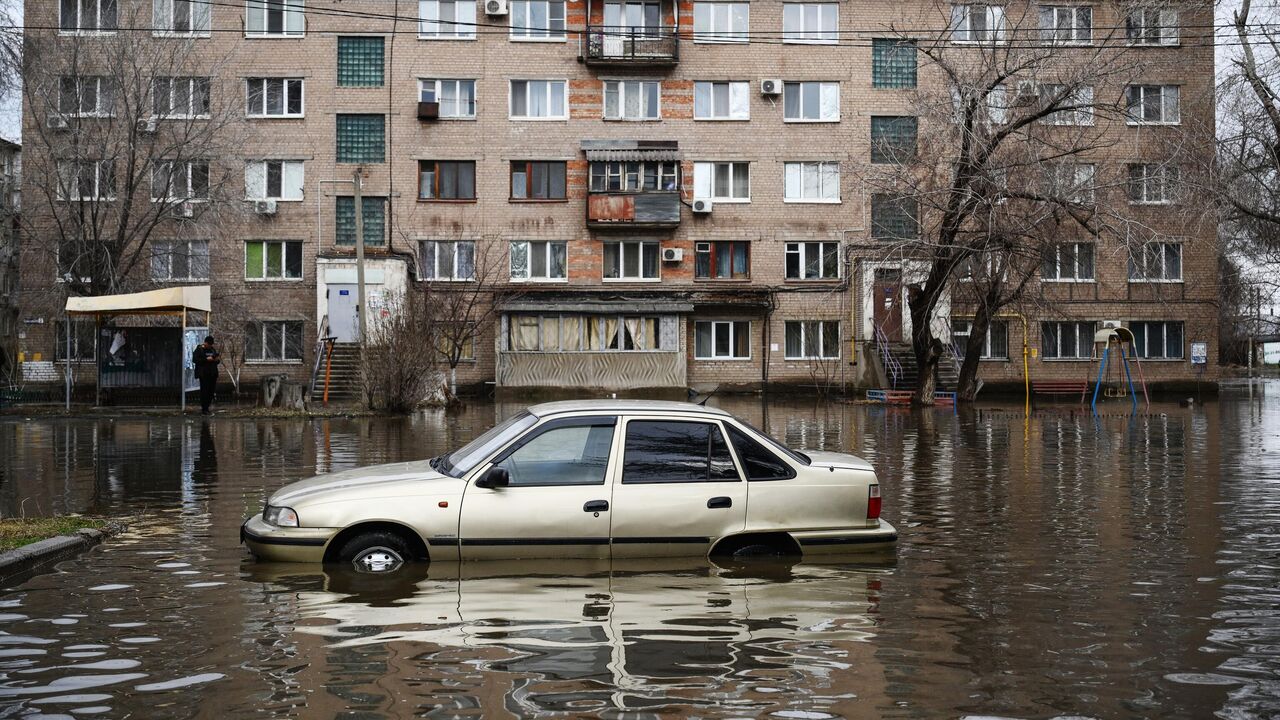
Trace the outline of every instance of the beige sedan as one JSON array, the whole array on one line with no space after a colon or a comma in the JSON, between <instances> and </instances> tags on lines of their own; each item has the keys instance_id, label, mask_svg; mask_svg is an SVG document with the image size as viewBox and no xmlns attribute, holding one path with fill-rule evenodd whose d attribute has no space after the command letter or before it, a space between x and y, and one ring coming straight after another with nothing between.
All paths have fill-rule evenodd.
<instances>
[{"instance_id":1,"label":"beige sedan","mask_svg":"<svg viewBox=\"0 0 1280 720\"><path fill-rule=\"evenodd\" d=\"M460 449L430 460L384 465L319 476L288 485L272 495L262 513L245 521L240 534L250 551L261 560L348 563L361 572L393 572L406 562L485 558L598 558L765 554L805 555L889 548L898 536L893 526L880 519L880 487L871 465L850 454L793 451L723 411L687 403L604 400L555 402L535 406L506 420Z\"/></svg>"}]
</instances>

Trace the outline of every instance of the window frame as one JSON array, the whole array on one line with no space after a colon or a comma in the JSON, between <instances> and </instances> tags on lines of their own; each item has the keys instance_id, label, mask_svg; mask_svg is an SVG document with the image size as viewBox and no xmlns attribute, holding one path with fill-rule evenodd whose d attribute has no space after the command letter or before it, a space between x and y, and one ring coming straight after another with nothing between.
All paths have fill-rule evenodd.
<instances>
[{"instance_id":1,"label":"window frame","mask_svg":"<svg viewBox=\"0 0 1280 720\"><path fill-rule=\"evenodd\" d=\"M693 337L694 359L698 361L751 361L753 356L751 337L751 320L695 320ZM709 326L711 355L706 355L699 354L698 341L700 326ZM729 355L718 354L717 347L717 328L728 327ZM747 355L736 355L739 334L744 331L745 326Z\"/></svg>"},{"instance_id":2,"label":"window frame","mask_svg":"<svg viewBox=\"0 0 1280 720\"><path fill-rule=\"evenodd\" d=\"M1043 163L1046 195L1057 196L1061 200L1074 205L1088 206L1097 204L1097 194L1095 184L1097 177L1097 166L1095 162L1067 160Z\"/></svg>"},{"instance_id":3,"label":"window frame","mask_svg":"<svg viewBox=\"0 0 1280 720\"><path fill-rule=\"evenodd\" d=\"M246 322L245 335L244 360L246 364L301 364L305 355L305 349L303 345L303 339L305 328L305 322L301 320L275 319L259 319ZM279 324L284 326L281 333L281 356L277 358L266 357L267 340L266 333L268 324L272 325ZM249 357L249 351L250 345L248 341L249 326L256 326L259 334L259 347L265 354L261 357ZM298 357L288 357L289 344L288 337L289 325L298 325L298 333L299 341L297 345Z\"/></svg>"},{"instance_id":4,"label":"window frame","mask_svg":"<svg viewBox=\"0 0 1280 720\"><path fill-rule=\"evenodd\" d=\"M152 4L153 30L153 37L174 37L178 38L197 37L211 37L211 23L212 7L209 3L197 2L189 2L185 4L189 10L192 29L184 31L172 29L175 4L174 0L153 0ZM161 5L166 6L168 22L162 24L162 20L157 12ZM197 11L203 7L203 28L197 28ZM170 29L161 29L166 26Z\"/></svg>"},{"instance_id":5,"label":"window frame","mask_svg":"<svg viewBox=\"0 0 1280 720\"><path fill-rule=\"evenodd\" d=\"M999 318L992 318L979 357L979 361L1006 362L1010 361L1009 344L1009 325L1008 320ZM950 338L953 347L963 352L967 343L958 341L957 337L971 338L973 320L969 318L958 318L952 317ZM991 328L998 324L1004 327L1004 341L1003 354L994 354ZM957 323L964 323L967 327L963 332L958 330L956 326ZM963 354L956 359L963 360Z\"/></svg>"},{"instance_id":6,"label":"window frame","mask_svg":"<svg viewBox=\"0 0 1280 720\"><path fill-rule=\"evenodd\" d=\"M619 283L634 282L657 283L662 280L661 243L656 240L606 240L602 245L601 280L605 283ZM623 273L626 267L626 253L625 246L638 246L635 257L640 275L627 275ZM655 273L651 278L644 275L645 260L646 250L653 248ZM616 245L617 275L613 277L609 277L610 268L607 248Z\"/></svg>"},{"instance_id":7,"label":"window frame","mask_svg":"<svg viewBox=\"0 0 1280 720\"><path fill-rule=\"evenodd\" d=\"M435 282L476 282L475 263L477 242L473 240L448 240L422 239L418 242L418 272L417 277L418 281ZM452 245L452 266L448 277L441 277L440 272L440 258L439 247L442 243ZM471 271L469 276L459 278L459 259L464 254L457 251L460 246L471 246ZM432 246L431 261L431 276L423 275L424 259L423 255L428 244Z\"/></svg>"},{"instance_id":8,"label":"window frame","mask_svg":"<svg viewBox=\"0 0 1280 720\"><path fill-rule=\"evenodd\" d=\"M209 281L211 273L210 240L201 238L187 239L173 239L156 240L152 244L151 262L149 275L152 282L157 283L184 283ZM173 251L179 246L185 246L185 254L188 259L188 272L186 276L178 277L173 276L173 258L177 253ZM196 265L195 259L199 254L191 252L195 243L203 244L203 264L205 271L204 275L197 275L192 272ZM167 259L168 275L159 278L156 273L156 261L162 257ZM164 253L157 252L161 247L168 248Z\"/></svg>"},{"instance_id":9,"label":"window frame","mask_svg":"<svg viewBox=\"0 0 1280 720\"><path fill-rule=\"evenodd\" d=\"M840 324L840 320L824 319L811 319L807 320L784 320L783 344L784 360L789 361L830 360L840 360L843 352ZM802 354L798 355L790 355L787 339L789 329L793 326L798 326L800 330L800 346ZM813 327L818 329L819 336L816 344L819 355L809 355L805 353L805 349L808 344L808 334ZM834 343L836 350L835 355L825 355L828 329L833 326L837 336Z\"/></svg>"},{"instance_id":10,"label":"window frame","mask_svg":"<svg viewBox=\"0 0 1280 720\"><path fill-rule=\"evenodd\" d=\"M508 245L508 279L514 283L568 283L568 241L562 240L511 240ZM543 245L542 251L545 256L543 261L547 274L543 276L533 276L533 269L534 245ZM553 265L552 261L555 253L555 246L563 246L562 253L564 258L563 269L565 273L561 276L552 276L550 272ZM516 246L523 246L525 261L524 275L519 277L516 273L515 264Z\"/></svg>"},{"instance_id":11,"label":"window frame","mask_svg":"<svg viewBox=\"0 0 1280 720\"><path fill-rule=\"evenodd\" d=\"M305 0L246 0L245 5L244 26L244 38L249 39L277 39L300 38L305 37L307 28ZM256 4L262 6L263 29L259 31L251 31L251 6ZM271 24L268 15L270 5L279 5L277 9L281 14L281 31L273 33L269 31ZM289 17L291 13L297 14L300 29L289 31Z\"/></svg>"},{"instance_id":12,"label":"window frame","mask_svg":"<svg viewBox=\"0 0 1280 720\"><path fill-rule=\"evenodd\" d=\"M841 164L839 160L798 160L794 161L784 161L784 203L809 204L838 204L842 203L841 193L842 189ZM806 197L803 193L805 185L805 174L812 165L812 172L817 172L820 194L816 197ZM835 198L829 197L821 192L825 186L824 173L825 167L835 165ZM790 168L798 165L800 174L798 181L801 194L797 196L788 195Z\"/></svg>"},{"instance_id":13,"label":"window frame","mask_svg":"<svg viewBox=\"0 0 1280 720\"><path fill-rule=\"evenodd\" d=\"M694 81L694 113L693 120L697 122L744 122L750 120L750 109L751 85L750 81L717 80L713 81ZM721 85L725 86L726 99L728 108L728 114L723 116L714 115L716 87ZM712 114L700 116L698 110L699 85L709 86L706 93L707 102L710 106ZM735 116L733 99L735 85L740 92L740 97L745 99L746 115Z\"/></svg>"},{"instance_id":14,"label":"window frame","mask_svg":"<svg viewBox=\"0 0 1280 720\"><path fill-rule=\"evenodd\" d=\"M1126 327L1134 337L1134 344L1133 351L1136 358L1145 362L1157 361L1166 362L1181 362L1186 360L1187 351L1186 322L1179 320L1129 320ZM1160 332L1160 343L1162 354L1157 356L1149 354L1150 346L1150 332L1154 326L1159 326ZM1178 356L1168 354L1170 337L1168 331L1171 326L1177 326L1179 330L1179 337ZM1139 352L1138 343L1139 329L1142 336L1142 352Z\"/></svg>"},{"instance_id":15,"label":"window frame","mask_svg":"<svg viewBox=\"0 0 1280 720\"><path fill-rule=\"evenodd\" d=\"M1181 17L1177 7L1147 7L1133 9L1125 17L1125 41L1129 47L1178 47L1181 43ZM1155 22L1156 40L1152 42L1147 40L1152 29L1150 13L1155 13ZM1166 24L1167 16L1172 16L1172 25ZM1135 15L1140 16L1140 22L1134 22Z\"/></svg>"},{"instance_id":16,"label":"window frame","mask_svg":"<svg viewBox=\"0 0 1280 720\"><path fill-rule=\"evenodd\" d=\"M261 76L259 77L245 77L245 96L246 118L255 119L296 119L305 118L306 106L305 78L281 76L277 77ZM268 82L277 81L281 83L282 113L268 113ZM256 81L262 82L261 101L261 113L257 108L249 109L254 94L251 84ZM298 99L299 113L294 113L287 112L290 105L290 91L291 83L295 83L299 97Z\"/></svg>"},{"instance_id":17,"label":"window frame","mask_svg":"<svg viewBox=\"0 0 1280 720\"><path fill-rule=\"evenodd\" d=\"M417 202L465 203L476 203L478 199L477 176L477 162L473 160L432 160L420 159L417 164L418 187ZM446 167L453 168L455 173L454 184L455 188L461 188L460 177L456 174L464 167L470 167L471 175L470 181L471 197L443 197L439 196L443 174L441 169ZM431 172L434 185L431 196L424 196L423 178L426 173L423 169L429 165L432 167Z\"/></svg>"},{"instance_id":18,"label":"window frame","mask_svg":"<svg viewBox=\"0 0 1280 720\"><path fill-rule=\"evenodd\" d=\"M302 282L305 278L305 248L302 240L277 240L251 239L243 242L243 279L247 282ZM262 245L262 275L258 277L250 276L249 246L256 243ZM269 275L270 245L280 245L280 276L274 277ZM290 248L297 247L298 273L296 277L288 275Z\"/></svg>"},{"instance_id":19,"label":"window frame","mask_svg":"<svg viewBox=\"0 0 1280 720\"><path fill-rule=\"evenodd\" d=\"M419 92L418 97L420 102L437 102L440 111L437 119L446 120L454 120L473 121L477 119L478 99L476 92L477 80L472 78L420 78L418 80ZM455 99L452 104L456 107L462 102L457 92L462 83L470 83L470 114L445 114L446 102L442 99L444 84L455 84ZM428 84L432 84L431 94L434 100L424 100Z\"/></svg>"},{"instance_id":20,"label":"window frame","mask_svg":"<svg viewBox=\"0 0 1280 720\"><path fill-rule=\"evenodd\" d=\"M606 78L601 80L601 119L608 122L657 122L662 120L662 84L660 80L641 78ZM625 110L630 93L626 90L628 86L637 86L640 97L639 101L642 117L627 117ZM613 92L616 97L617 115L609 115L610 85L616 86ZM652 98L657 102L654 107L648 108L650 97L649 86L656 86ZM646 110L652 110L652 116L643 115Z\"/></svg>"},{"instance_id":21,"label":"window frame","mask_svg":"<svg viewBox=\"0 0 1280 720\"><path fill-rule=\"evenodd\" d=\"M567 161L561 160L513 160L508 163L509 175L509 202L516 203L560 203L568 201L567 175ZM551 169L557 169L561 179L559 184L564 190L564 195L560 197L533 197L533 191L534 165L547 165L547 176L551 178ZM515 194L517 166L523 166L521 171L525 178L525 197L517 197ZM554 186L554 182L549 185Z\"/></svg>"},{"instance_id":22,"label":"window frame","mask_svg":"<svg viewBox=\"0 0 1280 720\"><path fill-rule=\"evenodd\" d=\"M1051 257L1045 259L1041 266L1041 283L1097 283L1097 263L1096 242L1062 242L1054 244ZM1089 277L1081 276L1081 252L1082 248L1088 248L1090 272ZM1070 275L1064 274L1064 255L1062 251L1066 248L1072 248L1070 257L1073 268ZM1049 260L1053 261L1054 273L1051 277L1045 274L1044 270L1048 265Z\"/></svg>"},{"instance_id":23,"label":"window frame","mask_svg":"<svg viewBox=\"0 0 1280 720\"><path fill-rule=\"evenodd\" d=\"M555 42L560 43L567 42L567 0L512 0L509 4L508 37L511 42ZM546 27L536 27L526 20L527 25L522 28L525 32L518 32L521 28L517 26L516 19L517 15L516 6L521 4L526 5L542 4L547 6L545 14L547 21ZM555 17L552 12L552 6L559 6L559 33L555 34ZM531 17L531 13L526 10L526 18Z\"/></svg>"},{"instance_id":24,"label":"window frame","mask_svg":"<svg viewBox=\"0 0 1280 720\"><path fill-rule=\"evenodd\" d=\"M751 279L752 256L751 241L745 240L708 240L694 242L694 252L695 266L694 281L729 282L745 282ZM734 274L734 260L740 248L745 249L745 261L746 269L744 274ZM721 252L729 252L729 275L725 277L717 275ZM708 269L706 274L702 274L701 266L704 255Z\"/></svg>"},{"instance_id":25,"label":"window frame","mask_svg":"<svg viewBox=\"0 0 1280 720\"><path fill-rule=\"evenodd\" d=\"M950 17L948 39L952 44L977 45L999 45L1007 42L1008 26L1004 5L1000 3L953 3ZM974 15L978 8L982 9L984 21L983 37L977 38L970 37L975 31L971 28ZM958 33L964 33L964 38L957 38ZM963 16L963 23L959 22Z\"/></svg>"},{"instance_id":26,"label":"window frame","mask_svg":"<svg viewBox=\"0 0 1280 720\"><path fill-rule=\"evenodd\" d=\"M782 44L825 44L834 45L839 43L840 23L839 2L784 2L782 17ZM829 29L810 29L807 24L807 7L818 6L818 18L820 27L826 7L832 8L835 14L834 21L834 27ZM788 29L788 10L793 7L799 7L800 27Z\"/></svg>"},{"instance_id":27,"label":"window frame","mask_svg":"<svg viewBox=\"0 0 1280 720\"><path fill-rule=\"evenodd\" d=\"M1087 46L1093 44L1093 31L1094 27L1093 6L1086 4L1039 4L1038 9L1038 24L1040 41L1046 44L1056 46ZM1065 28L1071 36L1069 39L1063 39L1058 36ZM1063 15L1069 15L1069 24L1064 26L1062 22ZM1082 15L1087 16L1088 22L1083 28L1081 26ZM1081 29L1087 34L1087 39L1080 39ZM1052 21L1046 25L1046 19Z\"/></svg>"},{"instance_id":28,"label":"window frame","mask_svg":"<svg viewBox=\"0 0 1280 720\"><path fill-rule=\"evenodd\" d=\"M1093 127L1096 123L1095 107L1094 102L1095 94L1093 85L1078 85L1064 98L1064 102L1068 107L1057 110L1042 117L1039 121L1043 125L1068 127ZM1048 100L1066 89L1066 85L1058 83L1047 83L1037 86L1042 106L1048 104Z\"/></svg>"},{"instance_id":29,"label":"window frame","mask_svg":"<svg viewBox=\"0 0 1280 720\"><path fill-rule=\"evenodd\" d=\"M207 119L211 117L212 94L212 78L197 76L175 76L171 77L154 77L152 81L152 112L150 117L160 120L180 120ZM203 81L203 95L206 107L203 112L168 112L157 115L155 111L155 103L159 95L159 85L161 81L168 81L169 108L174 107L175 89L180 81L184 81L187 86L188 111L194 110L198 96L197 85L199 81Z\"/></svg>"},{"instance_id":30,"label":"window frame","mask_svg":"<svg viewBox=\"0 0 1280 720\"><path fill-rule=\"evenodd\" d=\"M751 200L751 161L739 160L730 161L697 161L693 162L694 180L694 198L709 200L716 204L749 204ZM716 195L717 180L722 168L729 173L728 182L730 192L734 193L737 166L742 166L746 168L746 187L744 196L731 195L723 197ZM702 184L709 184L711 192L704 195L699 189ZM699 180L701 173L710 173L705 183Z\"/></svg>"},{"instance_id":31,"label":"window frame","mask_svg":"<svg viewBox=\"0 0 1280 720\"><path fill-rule=\"evenodd\" d=\"M783 274L786 281L811 283L818 282L829 282L838 281L842 278L843 266L840 250L840 242L827 240L796 240L784 242L784 255ZM808 249L809 245L817 245L819 277L805 277L806 269L809 265ZM829 245L835 246L836 262L836 274L832 276L825 276L825 261ZM794 277L790 271L790 264L793 257L797 260L797 273Z\"/></svg>"},{"instance_id":32,"label":"window frame","mask_svg":"<svg viewBox=\"0 0 1280 720\"><path fill-rule=\"evenodd\" d=\"M840 85L840 81L784 81L783 90L784 124L795 124L836 123L841 122L842 113ZM815 86L818 93L818 106L819 114L817 118L810 118L804 117L805 98L806 94L805 90L806 86ZM830 87L834 87L835 97L835 117L824 116L825 105L823 99ZM787 99L793 88L799 95L796 105L801 114L796 117L788 117L786 113L788 104Z\"/></svg>"},{"instance_id":33,"label":"window frame","mask_svg":"<svg viewBox=\"0 0 1280 720\"><path fill-rule=\"evenodd\" d=\"M613 449L615 445L620 423L618 415L587 415L551 419L526 431L520 437L489 459L489 465L496 467L546 433L566 429L585 427L609 427L611 431L608 444L608 452L599 482L585 483L559 483L555 482L535 483L511 483L507 488L550 487L597 487L609 484L611 475L610 471L615 465Z\"/></svg>"},{"instance_id":34,"label":"window frame","mask_svg":"<svg viewBox=\"0 0 1280 720\"><path fill-rule=\"evenodd\" d=\"M64 22L64 6L68 0L58 1L58 36L106 36L115 34L119 29L119 0L95 0L95 27L87 29L82 26L82 17L80 12L83 0L70 0L76 7L76 24L74 28L66 28ZM115 15L109 28L103 29L103 10L104 4L109 4L115 9Z\"/></svg>"},{"instance_id":35,"label":"window frame","mask_svg":"<svg viewBox=\"0 0 1280 720\"><path fill-rule=\"evenodd\" d=\"M115 103L115 88L113 78L99 75L59 75L59 83L57 109L58 115L67 118L107 118L114 117ZM62 107L62 102L64 98L64 85L68 80L75 83L76 106L75 110L67 110ZM83 104L84 88L88 80L92 82L94 89L94 110L86 112L80 109ZM105 93L109 98L110 108L103 110L104 87L109 92Z\"/></svg>"},{"instance_id":36,"label":"window frame","mask_svg":"<svg viewBox=\"0 0 1280 720\"><path fill-rule=\"evenodd\" d=\"M151 180L150 201L155 202L183 203L194 202L207 202L211 199L209 195L212 164L208 160L200 159L175 160L161 160L152 165L151 172ZM156 180L158 172L167 172L170 179L168 188L171 193L174 188L172 179L175 166L180 166L184 172L186 188L189 194L185 196L167 194L162 196L157 194ZM194 195L193 190L193 180L196 176L195 169L203 164L205 175L204 191L203 195Z\"/></svg>"},{"instance_id":37,"label":"window frame","mask_svg":"<svg viewBox=\"0 0 1280 720\"><path fill-rule=\"evenodd\" d=\"M672 348L663 346L662 330L663 316L608 313L536 313L523 312L506 314L505 334L501 341L504 352L523 353L551 353L562 354L586 352L596 353L677 352ZM645 336L645 342L653 347L626 347L628 331L625 324L628 319L640 321L642 330L651 325L656 335L652 338ZM519 327L530 327L537 324L537 348L521 348L515 337ZM548 349L547 324L554 319L555 324L555 347ZM606 337L608 320L617 322L617 331L614 338ZM565 321L571 319L576 336L576 342L565 343L564 339L572 337ZM618 347L608 347L611 340L616 341ZM572 349L566 349L564 345L573 345ZM527 325L522 319L533 321Z\"/></svg>"},{"instance_id":38,"label":"window frame","mask_svg":"<svg viewBox=\"0 0 1280 720\"><path fill-rule=\"evenodd\" d=\"M56 167L60 175L68 170L75 170L76 181L73 195L65 195L63 177L58 178L57 198L61 201L72 202L115 202L115 183L114 160L58 160ZM79 191L80 172L82 167L90 164L94 167L94 193L90 196L82 196ZM103 185L107 185L108 194L103 195Z\"/></svg>"},{"instance_id":39,"label":"window frame","mask_svg":"<svg viewBox=\"0 0 1280 720\"><path fill-rule=\"evenodd\" d=\"M1096 359L1096 351L1094 339L1099 323L1091 320L1067 320L1063 321L1041 321L1040 355L1043 362L1090 362ZM1063 355L1061 351L1063 332L1069 325L1075 336L1073 340L1077 350L1075 355ZM1049 352L1049 346L1045 341L1047 332L1051 327L1054 335L1053 354ZM1087 354L1081 353L1087 348Z\"/></svg>"},{"instance_id":40,"label":"window frame","mask_svg":"<svg viewBox=\"0 0 1280 720\"><path fill-rule=\"evenodd\" d=\"M1129 259L1129 268L1128 283L1158 283L1175 284L1185 282L1185 265L1184 242L1168 240L1156 240L1143 243L1138 250L1142 257L1142 263L1135 262L1135 258L1131 255ZM1155 246L1159 248L1158 254L1159 260L1159 277L1153 277L1142 273L1149 269L1152 250ZM1177 277L1169 277L1169 261L1172 247L1176 249L1177 271Z\"/></svg>"},{"instance_id":41,"label":"window frame","mask_svg":"<svg viewBox=\"0 0 1280 720\"><path fill-rule=\"evenodd\" d=\"M588 162L588 194L616 194L662 192L679 192L681 184L681 163L677 161L654 160L634 161L606 161L594 160ZM648 188L647 183L651 176L655 180L655 187ZM611 182L616 179L619 188L611 189ZM664 181L670 181L673 187L666 189ZM633 179L636 183L635 188L630 184Z\"/></svg>"},{"instance_id":42,"label":"window frame","mask_svg":"<svg viewBox=\"0 0 1280 720\"><path fill-rule=\"evenodd\" d=\"M478 18L476 12L476 2L471 0L418 0L418 20L416 36L418 40L441 41L475 41L477 37ZM443 2L455 6L453 19L441 21L439 7ZM470 20L458 20L457 6L467 7L471 8ZM428 20L424 18L424 9L429 4L436 4L436 15L434 20ZM436 24L437 32L433 33L425 33L423 28L429 23ZM454 31L447 34L438 30L447 25Z\"/></svg>"},{"instance_id":43,"label":"window frame","mask_svg":"<svg viewBox=\"0 0 1280 720\"><path fill-rule=\"evenodd\" d=\"M750 3L731 0L695 0L693 4L693 21L692 42L700 44L745 44L750 42ZM746 11L744 18L745 26L737 31L732 29L734 18L735 6L739 6ZM725 8L724 14L728 24L728 30L718 29L715 9ZM711 27L698 30L699 11L702 7L706 9L705 16Z\"/></svg>"},{"instance_id":44,"label":"window frame","mask_svg":"<svg viewBox=\"0 0 1280 720\"><path fill-rule=\"evenodd\" d=\"M1130 84L1125 86L1125 92L1124 96L1125 108L1124 112L1126 126L1176 126L1181 124L1181 86L1177 84ZM1138 107L1142 109L1144 113L1147 105L1147 96L1153 89L1159 89L1161 96L1160 105L1160 119L1152 120L1136 116L1131 112L1133 108ZM1170 103L1165 97L1171 88L1174 92L1172 104L1176 112L1176 117L1168 119Z\"/></svg>"},{"instance_id":45,"label":"window frame","mask_svg":"<svg viewBox=\"0 0 1280 720\"><path fill-rule=\"evenodd\" d=\"M508 82L508 119L518 121L533 121L537 122L550 121L565 121L570 119L570 110L569 84L567 79L544 79L510 78ZM546 87L546 97L548 109L555 93L551 90L556 83L561 84L563 88L563 102L561 106L562 114L541 116L519 115L515 114L515 83L525 83L525 111L528 112L529 83L544 83Z\"/></svg>"},{"instance_id":46,"label":"window frame","mask_svg":"<svg viewBox=\"0 0 1280 720\"><path fill-rule=\"evenodd\" d=\"M702 486L711 484L744 482L745 478L725 429L718 420L699 418L680 418L632 416L624 418L622 429L623 433L617 472L617 483L636 486L647 485ZM638 423L656 423L690 425L705 425L708 429L707 468L707 478L703 480L627 480L626 475L629 433L632 425ZM734 478L715 478L711 476L712 464L711 449L712 431L718 432L733 471Z\"/></svg>"},{"instance_id":47,"label":"window frame","mask_svg":"<svg viewBox=\"0 0 1280 720\"><path fill-rule=\"evenodd\" d=\"M300 202L305 200L305 161L300 159L263 158L245 161L245 199L251 201L272 200L278 202ZM287 168L291 166L297 166L302 182L298 184L299 192L298 197L288 197L283 194L286 187ZM281 194L277 196L270 194L269 180L270 174L269 165L274 163L280 164ZM252 166L260 166L262 181L262 196L255 196L252 191L254 182L251 178Z\"/></svg>"},{"instance_id":48,"label":"window frame","mask_svg":"<svg viewBox=\"0 0 1280 720\"><path fill-rule=\"evenodd\" d=\"M1131 205L1172 205L1177 203L1175 187L1179 182L1181 174L1179 166L1156 162L1127 163L1128 182L1127 199ZM1162 193L1160 199L1150 199L1151 181L1156 178ZM1141 175L1135 177L1135 171L1140 169ZM1152 174L1152 168L1158 171Z\"/></svg>"}]
</instances>

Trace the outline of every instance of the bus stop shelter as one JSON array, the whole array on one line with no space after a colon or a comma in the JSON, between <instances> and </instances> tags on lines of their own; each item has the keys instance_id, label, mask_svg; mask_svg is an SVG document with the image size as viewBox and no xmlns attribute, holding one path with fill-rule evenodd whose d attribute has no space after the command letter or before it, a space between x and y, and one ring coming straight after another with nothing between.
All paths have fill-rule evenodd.
<instances>
[{"instance_id":1,"label":"bus stop shelter","mask_svg":"<svg viewBox=\"0 0 1280 720\"><path fill-rule=\"evenodd\" d=\"M174 287L136 293L89 297L73 297L67 299L65 310L70 329L70 320L92 318L95 324L94 353L96 372L95 404L100 404L103 381L103 356L100 350L103 318L122 316L181 317L181 326L177 357L173 357L172 347L168 347L163 357L150 357L148 361L170 364L165 371L175 370L178 381L181 407L185 412L186 394L194 380L194 374L189 366L190 356L202 333L207 332L211 306L211 294L209 285ZM194 327L188 325L188 314L192 311L205 313L205 326ZM69 410L72 391L72 378L69 369L66 375L66 406ZM134 368L129 371L142 376L159 377L156 372ZM66 333L67 357L71 357L71 331Z\"/></svg>"}]
</instances>

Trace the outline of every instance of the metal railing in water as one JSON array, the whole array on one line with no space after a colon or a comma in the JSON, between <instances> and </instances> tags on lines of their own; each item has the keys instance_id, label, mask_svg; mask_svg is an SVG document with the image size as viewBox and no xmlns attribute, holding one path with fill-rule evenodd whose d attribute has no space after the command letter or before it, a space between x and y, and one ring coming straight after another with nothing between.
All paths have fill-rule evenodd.
<instances>
[{"instance_id":1,"label":"metal railing in water","mask_svg":"<svg viewBox=\"0 0 1280 720\"><path fill-rule=\"evenodd\" d=\"M890 350L887 336L879 325L875 323L874 332L877 348L886 371L889 376L891 388L896 388L899 380L902 376L902 367Z\"/></svg>"}]
</instances>

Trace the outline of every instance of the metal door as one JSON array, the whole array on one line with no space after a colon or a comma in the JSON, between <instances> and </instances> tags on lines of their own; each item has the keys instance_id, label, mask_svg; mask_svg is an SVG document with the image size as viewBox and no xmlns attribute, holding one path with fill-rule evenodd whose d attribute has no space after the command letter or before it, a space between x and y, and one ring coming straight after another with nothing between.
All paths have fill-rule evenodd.
<instances>
[{"instance_id":1,"label":"metal door","mask_svg":"<svg viewBox=\"0 0 1280 720\"><path fill-rule=\"evenodd\" d=\"M327 294L328 298L328 311L330 327L330 332L339 343L353 343L358 341L358 286L353 284L333 284L328 286Z\"/></svg>"},{"instance_id":2,"label":"metal door","mask_svg":"<svg viewBox=\"0 0 1280 720\"><path fill-rule=\"evenodd\" d=\"M872 294L873 320L890 342L902 342L903 320L901 302L901 280L900 271L895 269L877 269L875 273Z\"/></svg>"}]
</instances>

